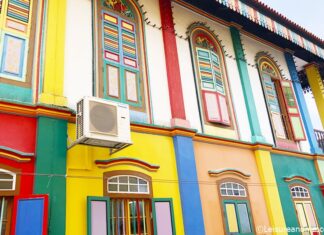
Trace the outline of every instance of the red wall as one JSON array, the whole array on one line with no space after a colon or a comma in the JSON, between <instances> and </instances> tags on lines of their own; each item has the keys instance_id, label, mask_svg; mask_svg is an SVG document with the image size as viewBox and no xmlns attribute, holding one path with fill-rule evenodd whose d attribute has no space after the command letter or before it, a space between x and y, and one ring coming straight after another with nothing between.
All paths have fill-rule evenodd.
<instances>
[{"instance_id":1,"label":"red wall","mask_svg":"<svg viewBox=\"0 0 324 235\"><path fill-rule=\"evenodd\" d=\"M9 148L23 152L28 153L35 153L36 134L36 130L37 120L33 118L26 117L0 113L0 146ZM34 156L30 162L24 162L24 163L2 157L0 153L0 163L20 170L22 174L21 176L20 189L20 194L23 195L32 194L33 190L34 174L33 176L34 170L35 160Z\"/></svg>"},{"instance_id":2,"label":"red wall","mask_svg":"<svg viewBox=\"0 0 324 235\"><path fill-rule=\"evenodd\" d=\"M33 153L35 152L36 128L36 119L22 116L11 115L7 114L0 114L0 146L4 146L7 147L24 152Z\"/></svg>"}]
</instances>

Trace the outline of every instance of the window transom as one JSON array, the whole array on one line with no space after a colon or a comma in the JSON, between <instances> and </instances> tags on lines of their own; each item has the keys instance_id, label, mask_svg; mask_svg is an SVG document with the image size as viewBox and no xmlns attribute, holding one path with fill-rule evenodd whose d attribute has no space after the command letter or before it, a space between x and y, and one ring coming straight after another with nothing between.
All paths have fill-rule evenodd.
<instances>
[{"instance_id":1,"label":"window transom","mask_svg":"<svg viewBox=\"0 0 324 235\"><path fill-rule=\"evenodd\" d=\"M148 181L139 177L126 175L119 175L121 176L116 176L108 178L107 184L108 192L111 193L119 193L138 194L149 194L149 186Z\"/></svg>"},{"instance_id":2,"label":"window transom","mask_svg":"<svg viewBox=\"0 0 324 235\"><path fill-rule=\"evenodd\" d=\"M225 182L220 185L220 188L221 196L234 197L247 197L247 195L245 187L238 183L232 182Z\"/></svg>"},{"instance_id":3,"label":"window transom","mask_svg":"<svg viewBox=\"0 0 324 235\"><path fill-rule=\"evenodd\" d=\"M291 193L293 198L310 198L309 191L305 188L301 186L295 186L291 188Z\"/></svg>"}]
</instances>

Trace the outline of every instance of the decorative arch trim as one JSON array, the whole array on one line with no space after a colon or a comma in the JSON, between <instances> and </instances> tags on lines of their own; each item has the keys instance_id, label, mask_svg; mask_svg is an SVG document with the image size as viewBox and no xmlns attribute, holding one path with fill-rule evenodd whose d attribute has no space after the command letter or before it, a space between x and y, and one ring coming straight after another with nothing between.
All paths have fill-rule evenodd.
<instances>
[{"instance_id":1,"label":"decorative arch trim","mask_svg":"<svg viewBox=\"0 0 324 235\"><path fill-rule=\"evenodd\" d=\"M188 27L186 32L187 38L190 38L193 33L198 30L201 30L213 39L217 39L212 41L215 43L217 43L216 44L220 50L219 53L221 53L224 60L225 51L224 50L225 47L221 42L218 35L213 32L215 31L211 29L206 23L202 22L194 22Z\"/></svg>"},{"instance_id":2,"label":"decorative arch trim","mask_svg":"<svg viewBox=\"0 0 324 235\"><path fill-rule=\"evenodd\" d=\"M231 168L227 168L225 169L213 170L209 170L208 173L210 176L215 176L217 177L228 174L233 175L233 174L240 177L244 179L249 179L251 176L251 174L247 174L242 172L242 171L235 169Z\"/></svg>"},{"instance_id":3,"label":"decorative arch trim","mask_svg":"<svg viewBox=\"0 0 324 235\"><path fill-rule=\"evenodd\" d=\"M99 168L108 168L117 165L123 165L128 164L136 166L144 169L150 171L157 171L160 167L159 165L151 164L147 162L135 158L125 157L121 157L112 159L106 160L96 160L95 163Z\"/></svg>"},{"instance_id":4,"label":"decorative arch trim","mask_svg":"<svg viewBox=\"0 0 324 235\"><path fill-rule=\"evenodd\" d=\"M18 162L30 162L35 155L34 153L29 153L23 152L9 148L4 146L0 146L0 158L5 158Z\"/></svg>"},{"instance_id":5,"label":"decorative arch trim","mask_svg":"<svg viewBox=\"0 0 324 235\"><path fill-rule=\"evenodd\" d=\"M292 176L284 177L284 181L286 182L297 181L295 180L301 181L307 184L309 184L313 181L305 177L298 175L294 175Z\"/></svg>"},{"instance_id":6,"label":"decorative arch trim","mask_svg":"<svg viewBox=\"0 0 324 235\"><path fill-rule=\"evenodd\" d=\"M274 68L276 72L280 77L280 78L284 78L284 77L281 71L280 67L275 60L275 59L269 52L261 51L262 52L258 52L255 57L256 64L259 66L261 61L263 60L268 62Z\"/></svg>"}]
</instances>

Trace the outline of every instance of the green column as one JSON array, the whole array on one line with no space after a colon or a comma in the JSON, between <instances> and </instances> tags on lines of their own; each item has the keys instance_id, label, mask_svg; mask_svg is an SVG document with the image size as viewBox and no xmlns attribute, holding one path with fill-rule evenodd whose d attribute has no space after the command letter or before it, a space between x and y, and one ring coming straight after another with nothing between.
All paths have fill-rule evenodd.
<instances>
[{"instance_id":1,"label":"green column","mask_svg":"<svg viewBox=\"0 0 324 235\"><path fill-rule=\"evenodd\" d=\"M252 135L251 140L253 142L265 142L265 140L261 133L258 117L257 118L256 106L254 100L251 86L248 71L246 60L245 58L239 30L234 27L230 27L230 30L232 38L235 54L236 59L240 77L241 84L243 89L244 99L247 110L248 118Z\"/></svg>"},{"instance_id":2,"label":"green column","mask_svg":"<svg viewBox=\"0 0 324 235\"><path fill-rule=\"evenodd\" d=\"M65 235L65 229L66 199L66 181L65 177L66 171L66 160L67 138L67 121L63 120L45 117L39 117L37 127L36 165L35 169L36 177L35 175L34 194L49 194L49 216L48 227L49 235Z\"/></svg>"}]
</instances>

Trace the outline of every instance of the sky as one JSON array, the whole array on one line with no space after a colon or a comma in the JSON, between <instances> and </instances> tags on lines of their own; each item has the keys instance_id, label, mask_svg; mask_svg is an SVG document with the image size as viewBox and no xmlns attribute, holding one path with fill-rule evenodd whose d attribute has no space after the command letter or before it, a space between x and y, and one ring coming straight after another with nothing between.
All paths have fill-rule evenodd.
<instances>
[{"instance_id":1,"label":"sky","mask_svg":"<svg viewBox=\"0 0 324 235\"><path fill-rule=\"evenodd\" d=\"M285 16L289 19L303 27L317 36L324 39L324 0L312 0L308 1L304 0L261 0L261 1Z\"/></svg>"},{"instance_id":2,"label":"sky","mask_svg":"<svg viewBox=\"0 0 324 235\"><path fill-rule=\"evenodd\" d=\"M324 40L324 0L312 0L308 1L304 0L260 0L269 6L285 16L289 19L298 24L317 36ZM311 120L314 128L317 129L323 130L323 127L319 117L316 104L312 94L308 93L309 94L305 94L306 101L310 115Z\"/></svg>"}]
</instances>

